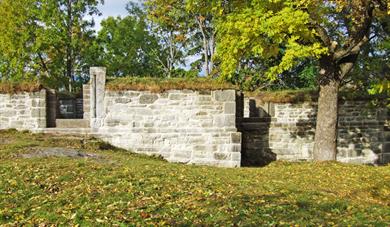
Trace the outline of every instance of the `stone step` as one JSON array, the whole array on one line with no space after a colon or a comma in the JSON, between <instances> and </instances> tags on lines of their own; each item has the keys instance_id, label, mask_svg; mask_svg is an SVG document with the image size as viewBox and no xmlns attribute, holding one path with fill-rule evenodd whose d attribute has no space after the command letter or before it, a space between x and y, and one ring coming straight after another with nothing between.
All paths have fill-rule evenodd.
<instances>
[{"instance_id":1,"label":"stone step","mask_svg":"<svg viewBox=\"0 0 390 227\"><path fill-rule=\"evenodd\" d=\"M242 122L242 123L238 125L238 127L240 130L247 131L258 130L265 131L269 129L270 128L270 124L266 122Z\"/></svg>"},{"instance_id":2,"label":"stone step","mask_svg":"<svg viewBox=\"0 0 390 227\"><path fill-rule=\"evenodd\" d=\"M238 122L247 123L267 123L271 122L271 118L264 118L252 117L250 118L238 118L237 120Z\"/></svg>"},{"instance_id":3,"label":"stone step","mask_svg":"<svg viewBox=\"0 0 390 227\"><path fill-rule=\"evenodd\" d=\"M93 135L92 130L89 128L46 128L42 129L33 131L36 133L40 133L58 135L77 136L90 137L94 136Z\"/></svg>"},{"instance_id":4,"label":"stone step","mask_svg":"<svg viewBox=\"0 0 390 227\"><path fill-rule=\"evenodd\" d=\"M88 120L80 119L56 119L56 128L88 128L90 127L90 123Z\"/></svg>"}]
</instances>

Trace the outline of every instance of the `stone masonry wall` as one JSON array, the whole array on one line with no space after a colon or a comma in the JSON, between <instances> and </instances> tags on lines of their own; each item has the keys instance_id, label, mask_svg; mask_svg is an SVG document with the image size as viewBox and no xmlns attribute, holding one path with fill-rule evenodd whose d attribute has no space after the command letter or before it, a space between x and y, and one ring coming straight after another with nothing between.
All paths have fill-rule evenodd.
<instances>
[{"instance_id":1,"label":"stone masonry wall","mask_svg":"<svg viewBox=\"0 0 390 227\"><path fill-rule=\"evenodd\" d=\"M272 103L260 104L260 100L250 99L246 99L244 103L247 108L244 112L244 117L240 122L239 127L243 134L243 143L242 148L244 165L263 165L267 161L273 161L274 159L291 160L311 160L314 144L316 107L315 103L284 104ZM375 164L378 163L387 163L390 151L386 150L384 146L385 142L385 123L387 115L385 108L371 108L368 101L345 101L340 103L338 133L338 150L337 159L342 162Z\"/></svg>"},{"instance_id":2,"label":"stone masonry wall","mask_svg":"<svg viewBox=\"0 0 390 227\"><path fill-rule=\"evenodd\" d=\"M159 155L172 162L200 164L229 167L236 167L241 165L241 133L237 132L236 125L236 92L232 90L203 92L199 91L180 90L180 91L173 90L157 94L145 91L126 91L120 92L106 91L104 99L105 112L103 119L103 126L97 129L98 136L115 146L150 155Z\"/></svg>"},{"instance_id":3,"label":"stone masonry wall","mask_svg":"<svg viewBox=\"0 0 390 227\"><path fill-rule=\"evenodd\" d=\"M245 98L234 90L214 91L173 90L160 93L153 93L146 91L109 91L93 93L91 86L84 85L84 118L93 123L87 133L99 137L115 146L144 154L161 156L169 161L193 164L200 164L229 167L266 165L270 162L278 159L295 161L300 160L311 160L314 143L316 104L307 102L294 104L272 103L264 103L254 98ZM390 141L388 121L389 115L387 108L372 108L367 101L340 101L338 133L338 160L343 162L377 164L390 162ZM50 126L52 111L45 105L51 101L46 89L35 93L0 94L0 129L11 129L38 131ZM92 108L93 104L99 107L98 111Z\"/></svg>"},{"instance_id":4,"label":"stone masonry wall","mask_svg":"<svg viewBox=\"0 0 390 227\"><path fill-rule=\"evenodd\" d=\"M91 87L89 84L85 84L84 86L83 84L83 111L84 113L83 118L87 120L90 120L91 116L91 105L90 101Z\"/></svg>"},{"instance_id":5,"label":"stone masonry wall","mask_svg":"<svg viewBox=\"0 0 390 227\"><path fill-rule=\"evenodd\" d=\"M14 128L20 130L32 130L46 127L46 90L42 90L39 92L30 93L6 94L0 94L0 129L7 129Z\"/></svg>"}]
</instances>

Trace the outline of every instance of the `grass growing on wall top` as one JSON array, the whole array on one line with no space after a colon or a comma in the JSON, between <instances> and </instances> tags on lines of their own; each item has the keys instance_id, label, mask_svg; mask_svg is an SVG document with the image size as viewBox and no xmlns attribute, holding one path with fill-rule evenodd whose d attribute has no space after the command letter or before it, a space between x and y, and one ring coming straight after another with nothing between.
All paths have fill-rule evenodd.
<instances>
[{"instance_id":1,"label":"grass growing on wall top","mask_svg":"<svg viewBox=\"0 0 390 227\"><path fill-rule=\"evenodd\" d=\"M299 90L289 90L267 91L263 91L245 92L245 97L254 97L258 100L262 102L285 103L291 103L314 102L318 102L319 91L311 89L301 89ZM386 96L379 94L371 95L366 92L349 90L350 89L344 89L339 91L339 100L350 101L354 100L355 101L374 101L378 102L378 106L383 104L381 103L386 101Z\"/></svg>"},{"instance_id":2,"label":"grass growing on wall top","mask_svg":"<svg viewBox=\"0 0 390 227\"><path fill-rule=\"evenodd\" d=\"M121 77L123 78L107 79L107 89L114 91L135 90L140 91L163 92L169 90L185 90L183 89L192 90L212 90L233 89L237 89L237 87L229 83L221 82L217 80L206 78L196 78L192 79L182 78L158 78L146 77L142 78L138 77Z\"/></svg>"},{"instance_id":3,"label":"grass growing on wall top","mask_svg":"<svg viewBox=\"0 0 390 227\"><path fill-rule=\"evenodd\" d=\"M316 102L318 98L318 91L309 89L302 89L300 90L291 90L269 91L261 91L249 92L245 92L245 96L248 97L256 97L256 99L261 101L263 102L284 103L290 103L311 102Z\"/></svg>"},{"instance_id":4,"label":"grass growing on wall top","mask_svg":"<svg viewBox=\"0 0 390 227\"><path fill-rule=\"evenodd\" d=\"M231 169L175 164L113 148L94 139L65 138L47 135L24 133L13 131L0 131L0 225L10 226L35 225L125 226L129 225L140 226L188 226L192 225L215 226L289 226L293 225L308 226L389 226L390 194L390 166L379 167L333 163L296 163L276 162L264 168L249 168ZM72 158L56 157L22 159L21 154L33 154L38 147L67 147L97 155L100 158Z\"/></svg>"},{"instance_id":5,"label":"grass growing on wall top","mask_svg":"<svg viewBox=\"0 0 390 227\"><path fill-rule=\"evenodd\" d=\"M43 88L42 87L39 82L35 81L26 81L16 82L4 81L0 80L0 93L3 94L11 94L25 92L36 92L41 90Z\"/></svg>"}]
</instances>

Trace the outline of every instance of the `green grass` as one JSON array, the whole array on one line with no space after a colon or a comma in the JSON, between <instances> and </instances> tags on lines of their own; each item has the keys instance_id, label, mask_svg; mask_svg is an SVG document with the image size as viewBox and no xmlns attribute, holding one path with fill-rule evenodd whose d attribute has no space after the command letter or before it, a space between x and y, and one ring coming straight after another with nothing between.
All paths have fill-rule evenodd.
<instances>
[{"instance_id":1,"label":"green grass","mask_svg":"<svg viewBox=\"0 0 390 227\"><path fill-rule=\"evenodd\" d=\"M337 163L296 163L276 162L265 168L250 168L230 169L173 164L157 159L134 154L113 148L93 139L64 138L11 131L2 131L0 135L0 225L5 224L15 226L35 224L74 225L79 224L83 226L112 225L124 226L131 225L216 225L222 226L237 225L241 226L288 225L357 225L390 226L390 166L380 167L341 164ZM102 155L100 159L44 158L26 159L20 158L20 154L31 153L31 147L53 147L55 146L70 147Z\"/></svg>"}]
</instances>

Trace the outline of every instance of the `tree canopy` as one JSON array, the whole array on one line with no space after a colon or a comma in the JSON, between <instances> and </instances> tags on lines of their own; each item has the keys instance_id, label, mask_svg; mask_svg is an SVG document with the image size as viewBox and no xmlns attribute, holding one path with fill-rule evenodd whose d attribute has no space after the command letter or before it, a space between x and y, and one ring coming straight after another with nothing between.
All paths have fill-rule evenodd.
<instances>
[{"instance_id":1,"label":"tree canopy","mask_svg":"<svg viewBox=\"0 0 390 227\"><path fill-rule=\"evenodd\" d=\"M215 0L221 4L213 10L219 14L219 22L217 26L219 39L217 52L221 63L221 77L226 78L234 76L240 68L240 64L249 59L258 58L263 62L271 63L264 73L267 78L274 79L308 59L312 59L318 62L318 72L317 79L320 91L318 103L318 110L314 152L314 158L318 160L336 160L336 154L338 99L338 91L347 78L357 82L358 78L352 76L352 71L365 70L366 66L363 61L359 65L359 58L366 57L371 59L376 55L383 55L380 49L374 47L379 43L388 39L389 2L385 0L323 0L279 0L223 1ZM364 55L364 48L374 48L373 53Z\"/></svg>"},{"instance_id":2,"label":"tree canopy","mask_svg":"<svg viewBox=\"0 0 390 227\"><path fill-rule=\"evenodd\" d=\"M101 65L107 66L108 74L112 76L119 76L136 75L143 76L158 75L162 74L160 65L154 54L160 50L157 38L152 35L148 30L147 24L144 20L143 15L137 16L130 16L130 15L123 18L116 18L110 17L102 21L102 27L98 34L97 43L101 51L100 57Z\"/></svg>"},{"instance_id":3,"label":"tree canopy","mask_svg":"<svg viewBox=\"0 0 390 227\"><path fill-rule=\"evenodd\" d=\"M84 19L86 15L94 15L98 14L97 5L103 1L95 0L83 0L79 1L67 0L56 1L52 0L20 0L16 1L6 0L0 1L0 64L1 76L10 79L18 79L34 77L38 77L42 82L47 84L52 87L61 87L71 89L72 85L82 79L82 76L86 74L88 69L85 56L91 44L93 36L93 21Z\"/></svg>"}]
</instances>

